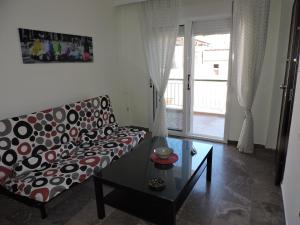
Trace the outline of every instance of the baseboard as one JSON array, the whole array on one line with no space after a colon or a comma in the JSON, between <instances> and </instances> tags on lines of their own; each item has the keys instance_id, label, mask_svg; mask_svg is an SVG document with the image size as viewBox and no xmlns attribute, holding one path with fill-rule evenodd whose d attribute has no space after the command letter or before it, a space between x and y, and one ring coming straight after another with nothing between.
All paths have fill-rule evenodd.
<instances>
[{"instance_id":1,"label":"baseboard","mask_svg":"<svg viewBox=\"0 0 300 225\"><path fill-rule=\"evenodd\" d=\"M283 207L285 219L285 224L288 225L290 224L288 224L287 215L285 209L286 204L284 203L286 203L284 193L286 193L282 190L284 190L283 184L280 185L281 190L281 194L283 203Z\"/></svg>"},{"instance_id":2,"label":"baseboard","mask_svg":"<svg viewBox=\"0 0 300 225\"><path fill-rule=\"evenodd\" d=\"M275 149L267 148L266 149L265 145L259 144L254 144L255 149L257 149L270 150L275 151ZM229 140L228 139L227 144L237 146L238 142L239 141Z\"/></svg>"}]
</instances>

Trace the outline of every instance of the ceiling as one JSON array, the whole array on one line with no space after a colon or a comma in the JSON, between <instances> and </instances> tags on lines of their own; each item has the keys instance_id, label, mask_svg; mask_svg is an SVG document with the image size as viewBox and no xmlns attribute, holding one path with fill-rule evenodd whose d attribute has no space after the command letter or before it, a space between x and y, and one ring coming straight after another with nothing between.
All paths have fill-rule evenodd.
<instances>
[{"instance_id":1,"label":"ceiling","mask_svg":"<svg viewBox=\"0 0 300 225\"><path fill-rule=\"evenodd\" d=\"M129 4L140 2L147 1L145 0L111 0L113 1L113 5L116 6L124 5Z\"/></svg>"}]
</instances>

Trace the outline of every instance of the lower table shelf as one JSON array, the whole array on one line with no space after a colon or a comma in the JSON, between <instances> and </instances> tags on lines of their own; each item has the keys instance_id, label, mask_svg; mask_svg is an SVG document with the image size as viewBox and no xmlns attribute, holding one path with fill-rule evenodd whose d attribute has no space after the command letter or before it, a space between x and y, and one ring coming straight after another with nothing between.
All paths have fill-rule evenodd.
<instances>
[{"instance_id":1,"label":"lower table shelf","mask_svg":"<svg viewBox=\"0 0 300 225\"><path fill-rule=\"evenodd\" d=\"M132 215L146 220L158 224L164 224L165 215L166 207L170 207L169 205L165 204L160 200L151 198L144 195L133 192L116 189L107 195L104 199L104 203L108 205L121 210Z\"/></svg>"}]
</instances>

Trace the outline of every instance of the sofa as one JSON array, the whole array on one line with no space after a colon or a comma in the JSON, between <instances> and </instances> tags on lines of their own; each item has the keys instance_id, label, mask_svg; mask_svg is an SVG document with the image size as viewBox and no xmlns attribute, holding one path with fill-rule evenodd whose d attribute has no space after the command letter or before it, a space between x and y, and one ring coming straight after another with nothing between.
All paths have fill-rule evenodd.
<instances>
[{"instance_id":1,"label":"sofa","mask_svg":"<svg viewBox=\"0 0 300 225\"><path fill-rule=\"evenodd\" d=\"M41 209L42 217L46 217L45 204L75 184L81 183L88 179L94 173L102 169L132 150L144 137L146 132L137 128L123 127L119 127L116 121L109 96L105 95L74 103L30 114L3 120L0 121L0 186L3 192L15 197Z\"/></svg>"}]
</instances>

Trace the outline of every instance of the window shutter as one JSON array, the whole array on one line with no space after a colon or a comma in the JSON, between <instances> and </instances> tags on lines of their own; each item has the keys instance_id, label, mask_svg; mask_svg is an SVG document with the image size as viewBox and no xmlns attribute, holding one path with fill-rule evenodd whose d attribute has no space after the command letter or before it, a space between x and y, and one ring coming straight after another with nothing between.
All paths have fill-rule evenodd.
<instances>
[{"instance_id":1,"label":"window shutter","mask_svg":"<svg viewBox=\"0 0 300 225\"><path fill-rule=\"evenodd\" d=\"M222 18L224 19L206 20L205 20L193 22L193 34L194 36L199 35L208 35L219 34L230 33L231 31L231 19L229 18Z\"/></svg>"}]
</instances>

